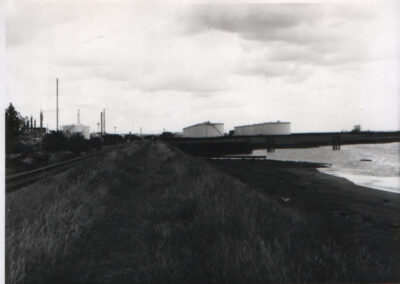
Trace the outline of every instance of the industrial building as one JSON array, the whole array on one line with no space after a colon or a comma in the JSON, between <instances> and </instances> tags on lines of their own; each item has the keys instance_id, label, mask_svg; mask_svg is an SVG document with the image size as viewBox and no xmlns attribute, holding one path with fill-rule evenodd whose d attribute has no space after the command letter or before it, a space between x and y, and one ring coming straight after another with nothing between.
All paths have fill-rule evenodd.
<instances>
[{"instance_id":1,"label":"industrial building","mask_svg":"<svg viewBox=\"0 0 400 284\"><path fill-rule=\"evenodd\" d=\"M183 128L183 137L192 137L196 138L205 137L213 137L224 136L224 124L222 123L212 123L209 121L197 124Z\"/></svg>"},{"instance_id":2,"label":"industrial building","mask_svg":"<svg viewBox=\"0 0 400 284\"><path fill-rule=\"evenodd\" d=\"M91 127L80 124L76 125L74 124L70 124L72 125L65 125L62 127L62 131L64 132L67 137L69 137L75 134L80 134L86 139L90 139L90 128Z\"/></svg>"},{"instance_id":3,"label":"industrial building","mask_svg":"<svg viewBox=\"0 0 400 284\"><path fill-rule=\"evenodd\" d=\"M291 126L290 122L282 122L278 121L276 122L270 122L248 125L238 126L234 127L234 135L238 136L261 135L289 135L291 132Z\"/></svg>"}]
</instances>

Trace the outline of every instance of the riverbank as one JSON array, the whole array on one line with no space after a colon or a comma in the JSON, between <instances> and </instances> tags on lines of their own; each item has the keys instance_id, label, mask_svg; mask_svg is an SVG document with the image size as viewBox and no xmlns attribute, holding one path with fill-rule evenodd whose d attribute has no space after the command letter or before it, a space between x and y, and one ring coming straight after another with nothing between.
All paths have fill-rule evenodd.
<instances>
[{"instance_id":1,"label":"riverbank","mask_svg":"<svg viewBox=\"0 0 400 284\"><path fill-rule=\"evenodd\" d=\"M245 165L248 173L259 174L258 183L252 183L239 173L243 171L244 163L236 166L217 164L190 157L177 150L159 142L143 141L109 153L61 174L6 195L6 283L237 283L352 282L386 282L399 280L393 260L394 251L382 260L383 253L361 239L358 234L346 235L339 223L328 225L322 215L312 214L312 204L305 199L304 209L290 205L295 195L281 194L286 186L288 194L291 187L300 185L321 190L317 173L309 164L281 164L269 165L267 188L259 188L266 173L260 165ZM317 183L313 187L307 183ZM237 173L228 169L237 169Z\"/></svg>"},{"instance_id":2,"label":"riverbank","mask_svg":"<svg viewBox=\"0 0 400 284\"><path fill-rule=\"evenodd\" d=\"M393 279L400 280L400 262L398 258L400 251L400 195L356 185L346 179L322 173L316 169L325 166L321 164L267 160L261 161L231 160L211 160L210 164L219 169L238 179L267 197L275 200L284 206L302 214L322 232L328 232L335 242L347 245L352 239L357 240L365 245L369 252L374 252L381 262L394 267L396 272Z\"/></svg>"}]
</instances>

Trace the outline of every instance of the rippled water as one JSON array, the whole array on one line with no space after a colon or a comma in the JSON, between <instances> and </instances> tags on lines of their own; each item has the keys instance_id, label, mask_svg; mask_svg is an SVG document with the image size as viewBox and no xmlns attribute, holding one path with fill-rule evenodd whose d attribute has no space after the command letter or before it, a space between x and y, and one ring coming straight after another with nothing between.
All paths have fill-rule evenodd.
<instances>
[{"instance_id":1,"label":"rippled water","mask_svg":"<svg viewBox=\"0 0 400 284\"><path fill-rule=\"evenodd\" d=\"M330 167L318 169L325 173L343 177L357 184L372 188L400 193L400 143L387 143L384 144L343 145L339 151L333 151L331 146L302 149L278 149L274 152L268 153L264 150L257 150L253 151L253 155L267 155L267 159L290 161L300 161L324 163L330 164ZM369 161L360 161L362 160L371 160Z\"/></svg>"}]
</instances>

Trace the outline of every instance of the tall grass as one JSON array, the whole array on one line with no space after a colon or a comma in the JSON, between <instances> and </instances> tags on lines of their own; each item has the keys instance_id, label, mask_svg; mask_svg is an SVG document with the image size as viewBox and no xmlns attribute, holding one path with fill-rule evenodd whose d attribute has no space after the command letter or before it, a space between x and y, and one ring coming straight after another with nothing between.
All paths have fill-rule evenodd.
<instances>
[{"instance_id":1,"label":"tall grass","mask_svg":"<svg viewBox=\"0 0 400 284\"><path fill-rule=\"evenodd\" d=\"M91 223L104 213L103 199L107 191L102 174L103 170L100 166L90 167L86 164L80 167L57 176L48 178L41 182L7 195L6 200L6 283L40 283L52 274L55 269L63 266L63 259L72 251L74 242L80 238L84 230L90 227Z\"/></svg>"},{"instance_id":2,"label":"tall grass","mask_svg":"<svg viewBox=\"0 0 400 284\"><path fill-rule=\"evenodd\" d=\"M7 207L15 211L14 215L8 212L7 219L7 283L227 283L270 283L368 281L383 281L390 277L391 270L376 262L372 254L360 244L354 243L344 247L314 227L314 223L295 211L288 209L258 193L239 181L214 169L205 162L187 156L159 142L136 143L120 152L114 152L108 157L105 168L87 166L84 172L74 171L60 179L49 180L37 190L28 191L30 195L7 196Z\"/></svg>"}]
</instances>

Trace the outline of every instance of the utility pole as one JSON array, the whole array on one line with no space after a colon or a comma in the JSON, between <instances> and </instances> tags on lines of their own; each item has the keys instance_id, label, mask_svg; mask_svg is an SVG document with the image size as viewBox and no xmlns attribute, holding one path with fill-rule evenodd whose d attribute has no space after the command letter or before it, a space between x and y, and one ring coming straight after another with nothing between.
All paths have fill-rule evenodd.
<instances>
[{"instance_id":1,"label":"utility pole","mask_svg":"<svg viewBox=\"0 0 400 284\"><path fill-rule=\"evenodd\" d=\"M105 109L103 109L103 117L104 123L103 121L104 135L106 132L106 124L105 113Z\"/></svg>"},{"instance_id":2,"label":"utility pole","mask_svg":"<svg viewBox=\"0 0 400 284\"><path fill-rule=\"evenodd\" d=\"M100 128L100 132L102 136L103 134L103 112L101 112L100 123L101 127Z\"/></svg>"},{"instance_id":3,"label":"utility pole","mask_svg":"<svg viewBox=\"0 0 400 284\"><path fill-rule=\"evenodd\" d=\"M59 115L58 100L58 78L56 78L56 129L58 133L59 130Z\"/></svg>"}]
</instances>

